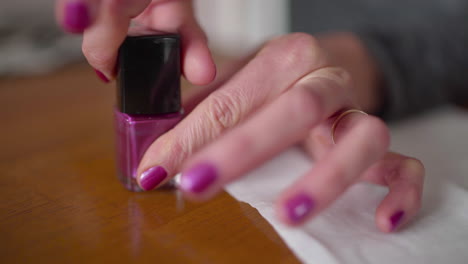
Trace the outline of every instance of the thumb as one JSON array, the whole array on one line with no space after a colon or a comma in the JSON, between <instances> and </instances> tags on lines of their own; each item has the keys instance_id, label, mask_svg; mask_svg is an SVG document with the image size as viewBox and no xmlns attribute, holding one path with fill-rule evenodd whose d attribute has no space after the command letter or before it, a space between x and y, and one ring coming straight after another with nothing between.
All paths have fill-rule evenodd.
<instances>
[{"instance_id":1,"label":"thumb","mask_svg":"<svg viewBox=\"0 0 468 264\"><path fill-rule=\"evenodd\" d=\"M175 1L153 0L152 2L144 12L135 18L135 21L146 27L160 31L171 32L176 32L180 34L183 40L182 45L182 71L187 80L196 85L205 85L211 83L214 79L216 75L216 67L210 52L206 35L194 16L194 11L192 1L182 0Z\"/></svg>"}]
</instances>

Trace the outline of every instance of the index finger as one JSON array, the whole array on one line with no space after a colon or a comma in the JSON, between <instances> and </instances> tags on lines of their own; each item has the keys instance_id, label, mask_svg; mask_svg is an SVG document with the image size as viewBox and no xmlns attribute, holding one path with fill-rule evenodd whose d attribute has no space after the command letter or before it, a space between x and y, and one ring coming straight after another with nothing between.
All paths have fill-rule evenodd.
<instances>
[{"instance_id":1,"label":"index finger","mask_svg":"<svg viewBox=\"0 0 468 264\"><path fill-rule=\"evenodd\" d=\"M156 140L149 148L142 159L138 172L140 184L143 172L157 166L165 170L170 177L180 169L182 163L186 158L206 144L249 117L253 113L274 100L286 91L290 89L292 85L304 76L326 65L325 55L320 50L314 38L303 34L293 34L273 41L265 47L241 70L231 79L202 102L180 123L172 130ZM146 190L152 190L156 185L141 187Z\"/></svg>"}]
</instances>

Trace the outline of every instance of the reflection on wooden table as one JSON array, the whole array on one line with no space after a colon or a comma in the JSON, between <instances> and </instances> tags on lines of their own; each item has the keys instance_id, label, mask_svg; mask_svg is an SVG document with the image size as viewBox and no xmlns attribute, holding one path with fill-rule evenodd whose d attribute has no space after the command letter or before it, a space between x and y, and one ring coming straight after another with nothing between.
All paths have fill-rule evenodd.
<instances>
[{"instance_id":1,"label":"reflection on wooden table","mask_svg":"<svg viewBox=\"0 0 468 264\"><path fill-rule=\"evenodd\" d=\"M144 260L159 263L297 263L298 261L266 221L249 205L240 203L225 193L210 202L199 204L185 204L184 210L176 210L176 195L170 190L147 193L130 193L122 187L115 176L112 113L114 94L114 87L101 85L87 65L81 64L68 67L62 71L45 76L26 78L9 78L0 80L1 129L0 134L0 192L1 196L0 209L0 263L46 262L75 263L91 262L110 263L121 263Z\"/></svg>"}]
</instances>

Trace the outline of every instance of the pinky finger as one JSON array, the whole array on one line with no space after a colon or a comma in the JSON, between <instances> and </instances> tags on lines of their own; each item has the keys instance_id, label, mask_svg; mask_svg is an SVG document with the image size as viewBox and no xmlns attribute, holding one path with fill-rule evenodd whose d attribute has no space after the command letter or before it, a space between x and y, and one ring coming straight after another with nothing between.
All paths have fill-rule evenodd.
<instances>
[{"instance_id":1,"label":"pinky finger","mask_svg":"<svg viewBox=\"0 0 468 264\"><path fill-rule=\"evenodd\" d=\"M393 232L405 225L417 214L421 206L425 169L421 162L418 160L390 152L381 160L368 169L363 175L363 179L371 181L380 184L389 186L389 192L377 209L375 218L377 227L384 232Z\"/></svg>"}]
</instances>

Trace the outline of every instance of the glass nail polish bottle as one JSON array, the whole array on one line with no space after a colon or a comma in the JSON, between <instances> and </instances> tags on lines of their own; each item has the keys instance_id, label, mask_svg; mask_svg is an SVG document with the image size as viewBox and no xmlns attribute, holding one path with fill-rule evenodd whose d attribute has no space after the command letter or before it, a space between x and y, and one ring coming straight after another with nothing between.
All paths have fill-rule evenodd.
<instances>
[{"instance_id":1,"label":"glass nail polish bottle","mask_svg":"<svg viewBox=\"0 0 468 264\"><path fill-rule=\"evenodd\" d=\"M135 36L127 37L119 51L119 65L117 83L117 105L115 112L116 145L118 178L127 189L133 191L142 191L136 180L138 166L146 150L157 138L171 129L182 119L183 111L181 107L180 78L180 39L178 35L170 34L161 34L146 36Z\"/></svg>"}]
</instances>

